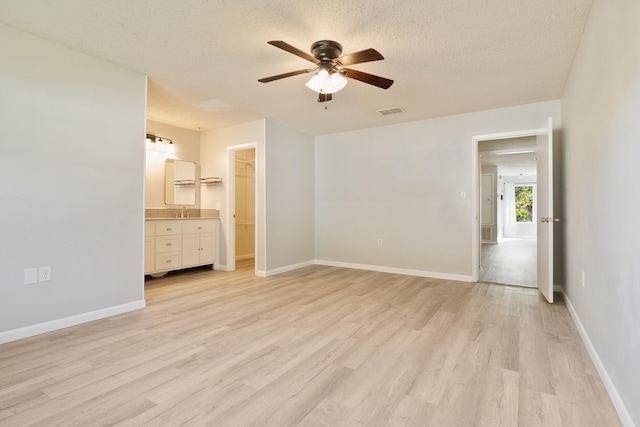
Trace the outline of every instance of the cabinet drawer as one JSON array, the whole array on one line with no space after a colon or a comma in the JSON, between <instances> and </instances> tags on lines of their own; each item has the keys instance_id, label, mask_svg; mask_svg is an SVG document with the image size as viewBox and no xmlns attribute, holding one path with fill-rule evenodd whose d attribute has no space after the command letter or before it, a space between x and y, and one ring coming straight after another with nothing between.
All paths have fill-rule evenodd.
<instances>
[{"instance_id":1,"label":"cabinet drawer","mask_svg":"<svg viewBox=\"0 0 640 427\"><path fill-rule=\"evenodd\" d=\"M181 236L168 236L164 237L156 237L155 246L156 253L161 253L172 252L181 250Z\"/></svg>"},{"instance_id":2,"label":"cabinet drawer","mask_svg":"<svg viewBox=\"0 0 640 427\"><path fill-rule=\"evenodd\" d=\"M155 225L155 235L158 236L174 235L178 235L182 233L182 226L181 221L177 220L174 221L171 220L167 221L157 221Z\"/></svg>"},{"instance_id":3,"label":"cabinet drawer","mask_svg":"<svg viewBox=\"0 0 640 427\"><path fill-rule=\"evenodd\" d=\"M172 252L174 253L157 254L155 260L155 267L156 271L166 271L175 269L181 267L181 254L178 252Z\"/></svg>"},{"instance_id":4,"label":"cabinet drawer","mask_svg":"<svg viewBox=\"0 0 640 427\"><path fill-rule=\"evenodd\" d=\"M188 234L208 232L208 233L215 232L215 220L187 220L183 222L183 233Z\"/></svg>"}]
</instances>

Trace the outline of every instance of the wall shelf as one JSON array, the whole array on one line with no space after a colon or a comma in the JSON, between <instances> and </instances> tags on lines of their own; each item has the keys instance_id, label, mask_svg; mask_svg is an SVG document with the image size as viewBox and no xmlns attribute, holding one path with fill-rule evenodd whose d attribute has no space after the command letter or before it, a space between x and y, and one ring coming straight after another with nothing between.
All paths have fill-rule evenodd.
<instances>
[{"instance_id":1,"label":"wall shelf","mask_svg":"<svg viewBox=\"0 0 640 427\"><path fill-rule=\"evenodd\" d=\"M187 186L194 185L196 181L192 180L175 180L174 183L175 186Z\"/></svg>"},{"instance_id":2,"label":"wall shelf","mask_svg":"<svg viewBox=\"0 0 640 427\"><path fill-rule=\"evenodd\" d=\"M218 177L209 177L205 178L201 178L199 182L203 185L208 185L213 184L222 183L222 179Z\"/></svg>"}]
</instances>

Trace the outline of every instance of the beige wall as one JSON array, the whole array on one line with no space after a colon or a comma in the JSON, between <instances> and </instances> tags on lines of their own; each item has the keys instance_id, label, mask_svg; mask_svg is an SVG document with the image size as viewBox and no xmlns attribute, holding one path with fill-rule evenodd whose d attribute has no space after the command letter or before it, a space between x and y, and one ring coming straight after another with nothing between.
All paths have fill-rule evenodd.
<instances>
[{"instance_id":1,"label":"beige wall","mask_svg":"<svg viewBox=\"0 0 640 427\"><path fill-rule=\"evenodd\" d=\"M145 188L145 208L166 209L174 208L175 206L165 205L164 192L164 173L165 159L170 158L188 161L196 163L196 179L200 179L200 132L192 130L177 127L149 120L146 121L148 134L164 137L171 139L175 147L175 154L169 154L151 149L146 149ZM200 186L198 183L195 188L196 196L196 205L190 208L200 208Z\"/></svg>"},{"instance_id":2,"label":"beige wall","mask_svg":"<svg viewBox=\"0 0 640 427\"><path fill-rule=\"evenodd\" d=\"M264 152L265 136L265 120L259 120L241 125L201 132L200 147L201 171L202 176L217 176L223 178L223 183L201 187L202 209L219 209L221 221L220 232L220 257L219 261L223 270L228 264L227 244L229 224L229 211L227 206L228 174L227 147L257 143L256 158L257 178L259 182L264 182L264 178L259 175L264 168L264 159L260 154ZM258 231L257 245L264 245L264 186L258 189L258 202L256 224ZM266 262L264 246L256 255L256 269L260 272L266 271Z\"/></svg>"}]
</instances>

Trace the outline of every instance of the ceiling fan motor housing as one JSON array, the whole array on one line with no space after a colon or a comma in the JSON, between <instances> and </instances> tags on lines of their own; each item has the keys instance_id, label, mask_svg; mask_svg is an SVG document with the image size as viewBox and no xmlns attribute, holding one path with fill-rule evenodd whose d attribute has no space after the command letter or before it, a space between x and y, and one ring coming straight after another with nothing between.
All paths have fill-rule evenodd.
<instances>
[{"instance_id":1,"label":"ceiling fan motor housing","mask_svg":"<svg viewBox=\"0 0 640 427\"><path fill-rule=\"evenodd\" d=\"M331 61L341 56L342 50L342 45L337 42L329 40L322 40L316 42L312 44L311 49L313 56L317 59L321 61Z\"/></svg>"}]
</instances>

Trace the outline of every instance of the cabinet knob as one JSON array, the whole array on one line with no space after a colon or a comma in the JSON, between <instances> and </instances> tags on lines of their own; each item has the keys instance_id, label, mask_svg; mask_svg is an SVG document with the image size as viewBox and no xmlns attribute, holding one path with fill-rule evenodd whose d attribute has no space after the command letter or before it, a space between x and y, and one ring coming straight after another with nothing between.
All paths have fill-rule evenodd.
<instances>
[{"instance_id":1,"label":"cabinet knob","mask_svg":"<svg viewBox=\"0 0 640 427\"><path fill-rule=\"evenodd\" d=\"M167 228L166 231L172 231L172 228Z\"/></svg>"},{"instance_id":2,"label":"cabinet knob","mask_svg":"<svg viewBox=\"0 0 640 427\"><path fill-rule=\"evenodd\" d=\"M168 265L169 264L173 261L169 259L165 261Z\"/></svg>"},{"instance_id":3,"label":"cabinet knob","mask_svg":"<svg viewBox=\"0 0 640 427\"><path fill-rule=\"evenodd\" d=\"M203 228L200 226L196 228L199 230L200 230Z\"/></svg>"},{"instance_id":4,"label":"cabinet knob","mask_svg":"<svg viewBox=\"0 0 640 427\"><path fill-rule=\"evenodd\" d=\"M172 243L166 243L166 246L172 246Z\"/></svg>"}]
</instances>

